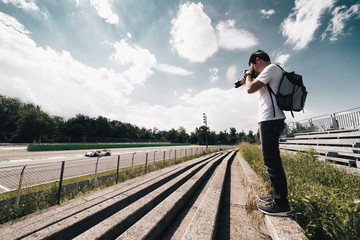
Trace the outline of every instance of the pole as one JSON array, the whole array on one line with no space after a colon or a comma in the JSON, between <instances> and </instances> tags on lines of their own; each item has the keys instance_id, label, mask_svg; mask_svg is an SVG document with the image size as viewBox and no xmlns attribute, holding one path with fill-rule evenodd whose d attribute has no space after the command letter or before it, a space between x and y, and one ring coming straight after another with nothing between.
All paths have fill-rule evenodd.
<instances>
[{"instance_id":1,"label":"pole","mask_svg":"<svg viewBox=\"0 0 360 240\"><path fill-rule=\"evenodd\" d=\"M206 133L206 151L208 151L208 135L207 120L207 115L206 117L205 113L203 113L203 120L205 125Z\"/></svg>"},{"instance_id":2,"label":"pole","mask_svg":"<svg viewBox=\"0 0 360 240\"><path fill-rule=\"evenodd\" d=\"M17 196L16 203L16 207L20 206L19 205L20 196L21 192L21 188L23 179L24 171L27 165L25 165L22 170L20 176L18 191Z\"/></svg>"},{"instance_id":3,"label":"pole","mask_svg":"<svg viewBox=\"0 0 360 240\"><path fill-rule=\"evenodd\" d=\"M117 168L116 183L117 185L119 178L119 173L120 159L120 155L118 155Z\"/></svg>"},{"instance_id":4,"label":"pole","mask_svg":"<svg viewBox=\"0 0 360 240\"><path fill-rule=\"evenodd\" d=\"M133 153L132 158L132 168L134 165L134 156L136 153L137 152Z\"/></svg>"},{"instance_id":5,"label":"pole","mask_svg":"<svg viewBox=\"0 0 360 240\"><path fill-rule=\"evenodd\" d=\"M95 171L94 183L94 187L98 186L97 185L97 176L98 164L100 157L98 157L96 162Z\"/></svg>"},{"instance_id":6,"label":"pole","mask_svg":"<svg viewBox=\"0 0 360 240\"><path fill-rule=\"evenodd\" d=\"M155 155L157 151L154 151L154 161L153 161L155 165Z\"/></svg>"},{"instance_id":7,"label":"pole","mask_svg":"<svg viewBox=\"0 0 360 240\"><path fill-rule=\"evenodd\" d=\"M60 176L59 186L58 193L58 199L57 204L60 205L60 200L62 188L63 176L64 171L65 161L62 161L61 171Z\"/></svg>"},{"instance_id":8,"label":"pole","mask_svg":"<svg viewBox=\"0 0 360 240\"><path fill-rule=\"evenodd\" d=\"M145 174L147 172L147 168L148 158L148 152L146 152L146 161L145 170Z\"/></svg>"}]
</instances>

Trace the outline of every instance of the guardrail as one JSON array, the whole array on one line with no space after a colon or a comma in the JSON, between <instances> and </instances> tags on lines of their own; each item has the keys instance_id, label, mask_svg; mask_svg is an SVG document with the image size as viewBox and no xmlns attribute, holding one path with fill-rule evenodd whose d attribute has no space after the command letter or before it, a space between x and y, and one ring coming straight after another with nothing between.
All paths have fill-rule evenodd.
<instances>
[{"instance_id":1,"label":"guardrail","mask_svg":"<svg viewBox=\"0 0 360 240\"><path fill-rule=\"evenodd\" d=\"M288 123L288 130L284 133L288 136L292 136L297 133L314 132L330 131L335 130L340 130L353 129L360 128L360 108L355 108L347 110L330 114L323 115L308 119L301 120L297 122L292 122Z\"/></svg>"}]
</instances>

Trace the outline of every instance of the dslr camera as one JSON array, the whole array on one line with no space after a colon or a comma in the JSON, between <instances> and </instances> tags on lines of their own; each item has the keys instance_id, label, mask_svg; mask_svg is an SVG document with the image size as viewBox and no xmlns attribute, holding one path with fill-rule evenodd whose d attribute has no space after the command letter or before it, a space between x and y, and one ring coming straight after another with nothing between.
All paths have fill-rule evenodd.
<instances>
[{"instance_id":1,"label":"dslr camera","mask_svg":"<svg viewBox=\"0 0 360 240\"><path fill-rule=\"evenodd\" d=\"M243 84L240 83L240 79L238 79L235 83L235 88L237 88L243 85ZM257 75L253 69L251 76L252 79L256 78L258 75L258 73ZM245 73L249 70L245 70L241 72L245 75L242 76L246 79L246 75Z\"/></svg>"}]
</instances>

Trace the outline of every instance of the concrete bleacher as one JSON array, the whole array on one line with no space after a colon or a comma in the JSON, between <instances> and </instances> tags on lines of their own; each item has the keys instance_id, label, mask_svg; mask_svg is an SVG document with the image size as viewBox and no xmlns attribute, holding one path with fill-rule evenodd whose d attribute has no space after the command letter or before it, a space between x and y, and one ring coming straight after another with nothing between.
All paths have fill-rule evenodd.
<instances>
[{"instance_id":1,"label":"concrete bleacher","mask_svg":"<svg viewBox=\"0 0 360 240\"><path fill-rule=\"evenodd\" d=\"M220 153L199 159L191 160L183 164L170 167L130 180L83 197L66 202L59 206L55 206L41 212L24 217L15 221L0 225L0 239L114 239L118 238L135 239L151 238L156 239L159 234L165 231L167 225L176 214L191 197L194 192L206 179L213 171L226 168L228 161L235 156L235 151ZM211 214L206 216L207 220L216 221L216 215ZM206 232L207 236L213 234L214 229ZM218 201L219 195L214 198L209 201ZM222 182L216 182L220 184L222 190Z\"/></svg>"},{"instance_id":2,"label":"concrete bleacher","mask_svg":"<svg viewBox=\"0 0 360 240\"><path fill-rule=\"evenodd\" d=\"M237 151L232 150L201 157L173 166L162 169L77 198L4 224L0 225L0 239L136 239L222 239L224 221L220 221L222 213L229 211L230 215L224 218L229 221L226 232L230 235L228 239L259 239L263 237L277 239L306 239L304 232L298 224L291 218L284 218L265 216L265 220L268 230L259 230L258 222L254 222L253 215L246 213L246 203L249 196L245 184L252 187L264 184L259 180L254 180L257 176ZM223 199L227 196L235 195L225 191L233 191L235 187L243 188L238 198L225 203ZM243 175L232 176L236 169Z\"/></svg>"},{"instance_id":3,"label":"concrete bleacher","mask_svg":"<svg viewBox=\"0 0 360 240\"><path fill-rule=\"evenodd\" d=\"M354 129L338 130L318 132L298 133L293 137L284 137L280 139L280 149L288 151L308 151L312 149L317 153L320 160L329 161L333 162L347 165L351 167L355 167L360 168L360 128L352 128Z\"/></svg>"}]
</instances>

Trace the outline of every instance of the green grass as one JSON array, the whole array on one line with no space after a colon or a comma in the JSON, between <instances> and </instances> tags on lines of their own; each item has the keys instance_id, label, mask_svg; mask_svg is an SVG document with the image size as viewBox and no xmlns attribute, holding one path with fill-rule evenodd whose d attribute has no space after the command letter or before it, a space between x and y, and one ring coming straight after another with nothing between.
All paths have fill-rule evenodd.
<instances>
[{"instance_id":1,"label":"green grass","mask_svg":"<svg viewBox=\"0 0 360 240\"><path fill-rule=\"evenodd\" d=\"M57 204L59 184L58 182L55 182L21 189L21 197L19 202L19 206L16 206L16 201L17 191L13 191L0 194L0 224L4 223L37 211ZM97 184L95 185L94 179L94 174L63 180L60 202L64 202L94 191L111 186L116 184L116 169L97 173ZM119 183L142 175L146 173L154 171L187 161L196 158L212 153L210 152L203 152L195 155L174 159L174 158L165 160L165 162L161 161L154 163L149 163L146 168L145 164L119 169Z\"/></svg>"},{"instance_id":2,"label":"green grass","mask_svg":"<svg viewBox=\"0 0 360 240\"><path fill-rule=\"evenodd\" d=\"M308 239L360 239L360 176L355 176L335 168L328 163L320 162L315 160L315 152L310 151L305 153L289 154L285 153L281 155L285 171L287 176L289 195L288 197L292 211L292 215L299 224L305 231ZM254 170L264 181L268 189L270 189L270 184L268 175L262 161L262 155L261 150L257 145L244 144L240 144L240 150L244 158Z\"/></svg>"}]
</instances>

